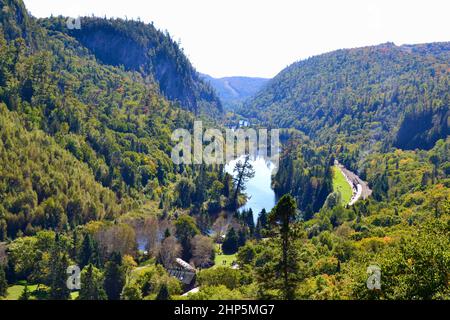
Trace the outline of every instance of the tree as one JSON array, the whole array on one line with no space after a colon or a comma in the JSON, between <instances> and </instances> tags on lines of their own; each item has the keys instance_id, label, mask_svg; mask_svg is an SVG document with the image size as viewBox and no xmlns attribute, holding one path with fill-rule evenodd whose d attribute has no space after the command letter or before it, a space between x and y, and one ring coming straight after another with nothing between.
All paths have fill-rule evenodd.
<instances>
[{"instance_id":1,"label":"tree","mask_svg":"<svg viewBox=\"0 0 450 320\"><path fill-rule=\"evenodd\" d=\"M214 245L213 240L209 237L200 235L196 235L191 242L193 257L191 261L193 262L195 266L203 268L211 265L214 253Z\"/></svg>"},{"instance_id":2,"label":"tree","mask_svg":"<svg viewBox=\"0 0 450 320\"><path fill-rule=\"evenodd\" d=\"M399 243L385 251L380 258L380 266L382 274L382 289L381 293L386 299L403 300L411 300L422 299L426 300L437 299L448 299L450 294L449 289L450 259L449 249L450 247L450 232L449 223L437 220L433 220L424 224L410 235L401 239ZM359 296L361 298L366 300L367 296Z\"/></svg>"},{"instance_id":3,"label":"tree","mask_svg":"<svg viewBox=\"0 0 450 320\"><path fill-rule=\"evenodd\" d=\"M8 271L13 275L20 279L21 278L25 278L31 275L33 271L39 260L38 254L38 250L36 250L36 246L37 240L35 237L23 237L15 240L9 245L8 264L11 266Z\"/></svg>"},{"instance_id":4,"label":"tree","mask_svg":"<svg viewBox=\"0 0 450 320\"><path fill-rule=\"evenodd\" d=\"M19 300L23 301L27 301L30 300L31 296L31 294L28 287L28 284L26 283L24 288L19 298Z\"/></svg>"},{"instance_id":5,"label":"tree","mask_svg":"<svg viewBox=\"0 0 450 320\"><path fill-rule=\"evenodd\" d=\"M199 292L191 294L189 294L188 299L191 300L240 300L244 299L243 294L238 290L231 290L227 288L227 287L223 285L217 286L207 286L201 287Z\"/></svg>"},{"instance_id":6,"label":"tree","mask_svg":"<svg viewBox=\"0 0 450 320\"><path fill-rule=\"evenodd\" d=\"M215 180L212 184L210 191L209 190L211 200L216 203L220 203L220 198L224 190L224 186L219 180Z\"/></svg>"},{"instance_id":7,"label":"tree","mask_svg":"<svg viewBox=\"0 0 450 320\"><path fill-rule=\"evenodd\" d=\"M233 254L237 252L238 248L238 238L234 228L231 228L228 232L226 237L222 245L222 249L223 253L228 254Z\"/></svg>"},{"instance_id":8,"label":"tree","mask_svg":"<svg viewBox=\"0 0 450 320\"><path fill-rule=\"evenodd\" d=\"M192 238L196 235L200 233L199 229L197 227L193 218L187 215L181 215L175 223L176 231L176 236L180 242L182 249L182 254L183 260L188 261L192 258L191 242Z\"/></svg>"},{"instance_id":9,"label":"tree","mask_svg":"<svg viewBox=\"0 0 450 320\"><path fill-rule=\"evenodd\" d=\"M167 285L168 284L163 283L156 297L156 300L171 300L169 292Z\"/></svg>"},{"instance_id":10,"label":"tree","mask_svg":"<svg viewBox=\"0 0 450 320\"><path fill-rule=\"evenodd\" d=\"M105 291L103 287L103 276L99 269L95 268L92 264L90 264L84 268L81 274L81 283L82 283L78 299L83 300L106 300L107 296Z\"/></svg>"},{"instance_id":11,"label":"tree","mask_svg":"<svg viewBox=\"0 0 450 320\"><path fill-rule=\"evenodd\" d=\"M163 266L167 268L173 265L176 259L177 258L181 256L182 249L181 246L178 241L174 236L169 236L163 240L159 254L159 259Z\"/></svg>"},{"instance_id":12,"label":"tree","mask_svg":"<svg viewBox=\"0 0 450 320\"><path fill-rule=\"evenodd\" d=\"M267 229L268 219L268 215L266 211L266 209L262 209L262 210L259 215L257 220L256 231L256 235L257 237L261 237L262 235L262 231Z\"/></svg>"},{"instance_id":13,"label":"tree","mask_svg":"<svg viewBox=\"0 0 450 320\"><path fill-rule=\"evenodd\" d=\"M94 241L89 233L87 233L84 237L81 249L78 260L81 268L83 268L90 263L94 263L96 262L94 256L95 252L96 252L95 248Z\"/></svg>"},{"instance_id":14,"label":"tree","mask_svg":"<svg viewBox=\"0 0 450 320\"><path fill-rule=\"evenodd\" d=\"M121 293L126 281L125 273L122 267L122 257L120 253L114 252L111 256L109 261L105 264L105 273L104 288L109 300L120 300Z\"/></svg>"},{"instance_id":15,"label":"tree","mask_svg":"<svg viewBox=\"0 0 450 320\"><path fill-rule=\"evenodd\" d=\"M8 285L6 277L6 274L4 269L3 266L0 265L0 296L6 296L7 292Z\"/></svg>"},{"instance_id":16,"label":"tree","mask_svg":"<svg viewBox=\"0 0 450 320\"><path fill-rule=\"evenodd\" d=\"M281 239L281 246L282 258L280 264L280 268L283 275L283 284L282 289L284 298L289 300L294 298L295 283L291 282L290 274L295 273L297 268L296 265L297 263L295 259L295 250L292 250L291 242L293 239L292 234L291 225L296 215L296 203L294 198L290 195L284 195L273 209L269 215L269 221L271 225L279 230L279 235Z\"/></svg>"},{"instance_id":17,"label":"tree","mask_svg":"<svg viewBox=\"0 0 450 320\"><path fill-rule=\"evenodd\" d=\"M143 298L141 290L137 284L133 283L128 283L123 289L121 296L121 300L130 300L134 301L138 300L142 300Z\"/></svg>"},{"instance_id":18,"label":"tree","mask_svg":"<svg viewBox=\"0 0 450 320\"><path fill-rule=\"evenodd\" d=\"M339 192L334 192L330 194L329 195L326 200L324 206L324 208L332 209L337 206L342 204L342 194Z\"/></svg>"},{"instance_id":19,"label":"tree","mask_svg":"<svg viewBox=\"0 0 450 320\"><path fill-rule=\"evenodd\" d=\"M245 223L248 227L251 235L253 234L255 230L255 226L253 212L251 208L247 211L246 209L243 213L243 218Z\"/></svg>"},{"instance_id":20,"label":"tree","mask_svg":"<svg viewBox=\"0 0 450 320\"><path fill-rule=\"evenodd\" d=\"M249 180L255 176L255 171L250 161L250 157L246 155L244 162L240 160L237 162L233 170L235 174L233 181L235 186L235 190L233 198L233 204L234 208L238 208L238 194L246 190L246 186L245 185Z\"/></svg>"},{"instance_id":21,"label":"tree","mask_svg":"<svg viewBox=\"0 0 450 320\"><path fill-rule=\"evenodd\" d=\"M134 230L131 226L126 224L121 223L119 224L115 224L111 226L105 224L95 235L95 239L97 244L100 249L100 260L105 261L113 252L118 252L122 255L134 255L136 251L137 246L136 241L136 235Z\"/></svg>"},{"instance_id":22,"label":"tree","mask_svg":"<svg viewBox=\"0 0 450 320\"><path fill-rule=\"evenodd\" d=\"M178 194L178 200L180 207L184 208L188 208L191 204L191 198L192 196L195 192L195 187L193 183L187 178L183 178L177 183L176 188L176 190Z\"/></svg>"},{"instance_id":23,"label":"tree","mask_svg":"<svg viewBox=\"0 0 450 320\"><path fill-rule=\"evenodd\" d=\"M208 286L217 286L222 285L226 286L230 290L238 289L242 284L244 280L243 273L242 271L223 266L216 266L218 267L201 270L198 274L198 282L201 287Z\"/></svg>"},{"instance_id":24,"label":"tree","mask_svg":"<svg viewBox=\"0 0 450 320\"><path fill-rule=\"evenodd\" d=\"M68 300L70 296L70 291L67 286L67 270L69 266L69 262L67 254L63 250L64 245L62 240L58 233L57 235L56 233L55 242L51 251L50 262L49 282L50 290L50 298L54 300Z\"/></svg>"},{"instance_id":25,"label":"tree","mask_svg":"<svg viewBox=\"0 0 450 320\"><path fill-rule=\"evenodd\" d=\"M152 216L152 217L147 218L144 223L144 234L143 236L148 240L146 248L150 255L154 257L158 255L159 247L161 242L160 237L160 229L159 222L157 217Z\"/></svg>"},{"instance_id":26,"label":"tree","mask_svg":"<svg viewBox=\"0 0 450 320\"><path fill-rule=\"evenodd\" d=\"M245 245L247 240L247 233L244 229L240 229L238 233L238 247L241 247Z\"/></svg>"}]
</instances>

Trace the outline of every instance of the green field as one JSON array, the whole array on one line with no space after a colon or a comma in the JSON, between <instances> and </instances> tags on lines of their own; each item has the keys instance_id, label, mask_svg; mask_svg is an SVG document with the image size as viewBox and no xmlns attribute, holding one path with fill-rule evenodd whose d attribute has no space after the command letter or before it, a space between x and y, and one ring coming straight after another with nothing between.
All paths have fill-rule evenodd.
<instances>
[{"instance_id":1,"label":"green field","mask_svg":"<svg viewBox=\"0 0 450 320\"><path fill-rule=\"evenodd\" d=\"M25 287L24 285L14 285L10 287L9 287L7 291L7 295L5 299L6 300L18 300L22 293ZM37 285L28 285L28 289L29 289L31 295L37 289Z\"/></svg>"},{"instance_id":2,"label":"green field","mask_svg":"<svg viewBox=\"0 0 450 320\"><path fill-rule=\"evenodd\" d=\"M25 287L25 285L19 282L18 284L13 285L8 288L7 292L7 296L3 299L6 300L19 300L20 297ZM31 283L28 287L28 288L30 292L30 300L39 300L46 299L48 298L46 293L41 291L37 291L38 286L37 284L31 285ZM79 292L71 292L70 297L71 300L75 300L78 298ZM41 286L41 290L46 286ZM3 298L0 298L1 301L2 299Z\"/></svg>"},{"instance_id":3,"label":"green field","mask_svg":"<svg viewBox=\"0 0 450 320\"><path fill-rule=\"evenodd\" d=\"M337 166L333 166L333 191L335 192L339 192L341 195L341 202L343 206L347 205L350 201L353 193L351 188L344 176L340 170Z\"/></svg>"},{"instance_id":4,"label":"green field","mask_svg":"<svg viewBox=\"0 0 450 320\"><path fill-rule=\"evenodd\" d=\"M220 253L219 245L217 243L216 246L215 263L214 267L221 266L226 266L230 267L232 266L232 262L237 260L236 254L229 255L221 254Z\"/></svg>"}]
</instances>

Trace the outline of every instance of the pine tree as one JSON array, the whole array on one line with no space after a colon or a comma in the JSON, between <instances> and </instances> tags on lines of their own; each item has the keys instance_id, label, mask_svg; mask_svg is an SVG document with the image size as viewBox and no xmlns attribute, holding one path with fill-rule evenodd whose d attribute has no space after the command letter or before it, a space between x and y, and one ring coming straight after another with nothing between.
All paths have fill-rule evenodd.
<instances>
[{"instance_id":1,"label":"pine tree","mask_svg":"<svg viewBox=\"0 0 450 320\"><path fill-rule=\"evenodd\" d=\"M295 285L293 277L297 272L296 250L292 245L293 239L291 225L296 215L296 200L289 194L283 196L271 212L269 216L269 220L272 226L278 229L281 245L282 258L280 264L280 270L283 276L282 290L283 292L283 298L290 300L294 298Z\"/></svg>"},{"instance_id":2,"label":"pine tree","mask_svg":"<svg viewBox=\"0 0 450 320\"><path fill-rule=\"evenodd\" d=\"M82 284L79 296L79 300L106 300L107 296L105 291L103 287L103 278L101 272L90 263L82 272L81 277Z\"/></svg>"},{"instance_id":3,"label":"pine tree","mask_svg":"<svg viewBox=\"0 0 450 320\"><path fill-rule=\"evenodd\" d=\"M84 238L79 256L79 263L81 268L83 268L89 264L94 262L93 259L95 251L93 240L90 234L86 234Z\"/></svg>"},{"instance_id":4,"label":"pine tree","mask_svg":"<svg viewBox=\"0 0 450 320\"><path fill-rule=\"evenodd\" d=\"M235 228L231 228L228 232L224 241L222 245L222 251L226 254L233 254L237 252L238 248L238 238L234 229Z\"/></svg>"},{"instance_id":5,"label":"pine tree","mask_svg":"<svg viewBox=\"0 0 450 320\"><path fill-rule=\"evenodd\" d=\"M247 240L247 235L245 231L244 230L240 230L238 233L238 247L241 247L245 245Z\"/></svg>"},{"instance_id":6,"label":"pine tree","mask_svg":"<svg viewBox=\"0 0 450 320\"><path fill-rule=\"evenodd\" d=\"M262 235L263 230L267 229L267 225L268 217L267 213L265 209L262 209L262 210L259 215L257 221L256 229L255 234L256 232L256 237L260 238Z\"/></svg>"},{"instance_id":7,"label":"pine tree","mask_svg":"<svg viewBox=\"0 0 450 320\"><path fill-rule=\"evenodd\" d=\"M255 230L255 226L253 212L251 208L245 213L245 222L248 227L250 231L250 234L253 235Z\"/></svg>"},{"instance_id":8,"label":"pine tree","mask_svg":"<svg viewBox=\"0 0 450 320\"><path fill-rule=\"evenodd\" d=\"M69 265L68 258L66 254L55 250L57 254L52 254L52 262L50 270L50 296L52 300L68 300L70 296L70 291L67 286L67 269Z\"/></svg>"},{"instance_id":9,"label":"pine tree","mask_svg":"<svg viewBox=\"0 0 450 320\"><path fill-rule=\"evenodd\" d=\"M238 194L246 190L246 186L245 185L249 180L255 176L255 170L250 162L250 158L251 157L247 156L244 161L245 162L239 161L237 162L233 170L236 174L233 180L235 186L235 190L233 198L233 204L234 208L238 208Z\"/></svg>"},{"instance_id":10,"label":"pine tree","mask_svg":"<svg viewBox=\"0 0 450 320\"><path fill-rule=\"evenodd\" d=\"M58 234L56 234L55 243L51 251L51 261L49 278L50 290L50 295L51 299L56 300L68 300L70 296L70 291L67 286L67 269L69 265L67 254L62 251L60 238Z\"/></svg>"},{"instance_id":11,"label":"pine tree","mask_svg":"<svg viewBox=\"0 0 450 320\"><path fill-rule=\"evenodd\" d=\"M110 261L107 262L105 266L105 273L104 288L109 300L119 300L124 286L126 281L125 273L122 267L122 258L120 253L113 253L111 256Z\"/></svg>"}]
</instances>

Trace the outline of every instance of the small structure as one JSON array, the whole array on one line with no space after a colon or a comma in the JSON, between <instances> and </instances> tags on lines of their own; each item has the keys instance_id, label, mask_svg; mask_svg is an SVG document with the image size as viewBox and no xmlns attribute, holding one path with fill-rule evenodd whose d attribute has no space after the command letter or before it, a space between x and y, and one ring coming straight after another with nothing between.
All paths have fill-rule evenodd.
<instances>
[{"instance_id":1,"label":"small structure","mask_svg":"<svg viewBox=\"0 0 450 320\"><path fill-rule=\"evenodd\" d=\"M191 290L181 295L185 297L192 293L196 293L199 292L200 288L201 287L198 287L194 288Z\"/></svg>"},{"instance_id":2,"label":"small structure","mask_svg":"<svg viewBox=\"0 0 450 320\"><path fill-rule=\"evenodd\" d=\"M183 285L183 291L186 292L193 289L196 283L196 269L191 266L190 264L179 258L177 258L176 261L177 265L171 268L168 268L167 270L170 276L177 278Z\"/></svg>"},{"instance_id":3,"label":"small structure","mask_svg":"<svg viewBox=\"0 0 450 320\"><path fill-rule=\"evenodd\" d=\"M190 264L179 258L176 259L177 264L181 266L183 268L187 270L195 273L196 272L195 268L193 268Z\"/></svg>"}]
</instances>

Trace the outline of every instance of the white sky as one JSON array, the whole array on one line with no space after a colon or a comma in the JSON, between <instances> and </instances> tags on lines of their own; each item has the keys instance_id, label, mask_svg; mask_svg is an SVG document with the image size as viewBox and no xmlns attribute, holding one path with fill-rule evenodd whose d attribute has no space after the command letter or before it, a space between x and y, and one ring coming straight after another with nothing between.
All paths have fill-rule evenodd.
<instances>
[{"instance_id":1,"label":"white sky","mask_svg":"<svg viewBox=\"0 0 450 320\"><path fill-rule=\"evenodd\" d=\"M272 77L292 62L314 55L337 49L377 44L391 41L397 44L443 41L450 41L450 1L444 0L294 0L96 0L24 0L29 11L36 17L43 17L60 14L74 17L94 14L98 16L135 18L140 17L142 21L149 22L153 21L158 29L167 29L175 40L180 39L185 52L198 71L217 77L242 75L251 76Z\"/></svg>"}]
</instances>

